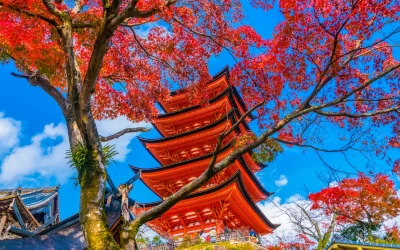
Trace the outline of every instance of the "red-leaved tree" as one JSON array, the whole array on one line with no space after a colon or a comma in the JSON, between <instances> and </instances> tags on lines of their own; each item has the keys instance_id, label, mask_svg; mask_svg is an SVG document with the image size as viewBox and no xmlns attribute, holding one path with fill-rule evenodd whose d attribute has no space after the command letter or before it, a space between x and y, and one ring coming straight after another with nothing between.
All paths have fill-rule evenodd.
<instances>
[{"instance_id":1,"label":"red-leaved tree","mask_svg":"<svg viewBox=\"0 0 400 250\"><path fill-rule=\"evenodd\" d=\"M309 199L313 202L312 209L322 209L326 215L337 215L336 220L338 224L353 223L362 223L367 225L367 234L370 241L373 237L372 232L374 227L379 226L385 221L400 214L400 199L397 194L393 181L390 180L388 176L378 174L373 177L368 177L360 173L357 179L343 179L337 186L324 189L319 192L309 195Z\"/></svg>"},{"instance_id":2,"label":"red-leaved tree","mask_svg":"<svg viewBox=\"0 0 400 250\"><path fill-rule=\"evenodd\" d=\"M83 159L75 162L81 188L80 219L88 247L92 249L115 249L119 247L107 227L104 210L104 196L107 177L101 143L133 131L146 131L146 128L128 128L112 136L99 136L94 119L113 118L123 115L134 121L149 120L156 110L154 104L157 99L166 97L173 82L191 89L194 104L207 97L204 85L210 79L207 68L208 59L226 49L237 62L232 74L232 80L241 90L251 112L257 109L260 127L259 135L242 144L223 160L216 162L223 139L235 129L230 129L219 136L216 148L208 168L200 176L152 209L141 214L123 226L121 236L121 245L128 250L134 248L136 235L140 225L159 216L184 197L204 184L217 173L227 167L241 155L260 146L261 159L273 160L278 144L306 147L319 151L342 153L346 150L386 152L387 145L399 146L399 73L400 63L392 57L393 38L400 30L398 22L400 5L398 0L301 0L279 1L279 8L285 19L276 27L272 40L263 40L251 27L242 25L243 12L240 0L201 0L195 1L162 0L0 0L0 61L13 61L21 72L14 75L27 79L31 85L40 87L54 99L61 109L67 124L72 155L85 151ZM325 139L319 131L326 124L355 136L339 136L347 143L339 149L324 149L321 145ZM392 128L387 137L388 144L377 145L377 141L366 137L364 131L382 126ZM267 10L273 6L273 2L253 0L250 4ZM152 24L148 35L140 35L135 28ZM262 52L249 48L262 47Z\"/></svg>"}]
</instances>

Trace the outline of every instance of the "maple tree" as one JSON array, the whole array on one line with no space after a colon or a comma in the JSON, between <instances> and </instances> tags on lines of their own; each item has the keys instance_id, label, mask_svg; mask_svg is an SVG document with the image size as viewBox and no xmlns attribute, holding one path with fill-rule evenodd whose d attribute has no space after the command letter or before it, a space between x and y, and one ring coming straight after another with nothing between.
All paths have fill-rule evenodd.
<instances>
[{"instance_id":1,"label":"maple tree","mask_svg":"<svg viewBox=\"0 0 400 250\"><path fill-rule=\"evenodd\" d=\"M14 75L27 79L32 86L39 86L57 102L66 120L72 154L81 146L85 148L84 164L78 169L78 182L81 187L80 222L90 249L115 249L119 247L106 226L104 210L104 195L107 177L101 143L130 132L146 131L146 128L129 128L110 136L99 136L94 119L113 118L124 115L133 121L149 120L157 111L154 104L159 98L167 98L172 82L189 89L191 99L195 104L208 97L204 86L210 78L207 66L208 59L224 49L238 61L232 72L232 82L239 87L250 110L244 116L257 110L261 133L242 143L229 156L216 163L216 158L224 138L232 129L221 135L209 166L203 174L155 207L122 226L121 243L124 248L133 249L139 226L157 217L232 163L241 155L261 145L266 156L258 159L269 159L281 150L277 143L289 146L298 146L326 152L342 152L356 148L355 144L365 147L376 144L375 140L367 140L363 137L351 138L347 146L336 150L323 149L320 145L325 140L317 130L326 123L345 132L365 127L366 122L375 127L392 127L391 133L375 153L384 154L388 146L399 147L399 97L399 63L393 56L392 39L400 30L398 23L400 2L393 0L300 0L281 0L278 5L285 19L275 29L273 39L264 40L251 27L239 24L244 17L240 0L189 1L166 0L0 0L0 59L7 62L11 59L22 73ZM269 10L274 5L274 1L252 0L252 6ZM154 24L147 35L142 35L134 28ZM253 47L262 48L262 52L249 49ZM393 170L398 171L398 163Z\"/></svg>"},{"instance_id":2,"label":"maple tree","mask_svg":"<svg viewBox=\"0 0 400 250\"><path fill-rule=\"evenodd\" d=\"M400 230L397 224L394 225L390 227L385 227L385 230L386 234L384 238L384 242L383 243L399 244L400 242Z\"/></svg>"},{"instance_id":3,"label":"maple tree","mask_svg":"<svg viewBox=\"0 0 400 250\"><path fill-rule=\"evenodd\" d=\"M341 224L348 223L361 223L366 225L368 239L373 240L372 232L375 226L379 226L385 221L396 216L400 213L400 200L394 187L394 183L390 180L388 176L378 174L372 177L368 177L360 173L357 178L351 179L350 178L344 179L336 186L323 189L319 192L309 195L309 199L313 202L312 209L322 209L326 215L337 215L336 221Z\"/></svg>"}]
</instances>

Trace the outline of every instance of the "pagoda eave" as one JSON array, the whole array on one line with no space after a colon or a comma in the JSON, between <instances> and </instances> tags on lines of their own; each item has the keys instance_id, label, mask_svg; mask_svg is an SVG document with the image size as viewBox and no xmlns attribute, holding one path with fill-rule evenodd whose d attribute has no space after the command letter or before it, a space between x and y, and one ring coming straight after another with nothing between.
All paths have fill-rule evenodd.
<instances>
[{"instance_id":1,"label":"pagoda eave","mask_svg":"<svg viewBox=\"0 0 400 250\"><path fill-rule=\"evenodd\" d=\"M149 139L141 137L137 137L141 142L148 143L155 143L173 140L179 138L186 136L192 135L207 130L211 128L214 128L220 125L221 125L229 119L232 123L233 125L236 121L235 114L234 110L231 110L231 111L214 123L208 125L200 128L184 132L179 134L161 138L155 139ZM236 127L236 132L239 133L241 132L238 127L237 129Z\"/></svg>"},{"instance_id":2,"label":"pagoda eave","mask_svg":"<svg viewBox=\"0 0 400 250\"><path fill-rule=\"evenodd\" d=\"M228 85L225 89L215 96L209 100L208 99L208 103L212 103L216 102L225 96L228 95L231 104L237 109L241 110L242 115L243 114L248 110L245 104L239 94L236 88L231 85ZM180 109L176 110L165 111L163 104L159 101L159 105L161 106L165 113L157 115L156 118L164 118L173 116L178 115L182 113L192 111L201 107L203 105L194 105ZM251 112L248 116L247 121L251 121L255 119L255 117Z\"/></svg>"},{"instance_id":3,"label":"pagoda eave","mask_svg":"<svg viewBox=\"0 0 400 250\"><path fill-rule=\"evenodd\" d=\"M179 190L181 186L186 184L191 181L186 179L183 176L192 176L197 178L208 166L208 161L204 161L210 157L203 159L198 159L189 163L185 164L180 163L163 167L153 168L143 168L143 169L132 166L129 167L134 171L135 174L142 170L140 178L147 187L153 191L156 195L162 199L165 195L169 195ZM254 202L258 202L263 200L273 194L267 191L246 164L241 156L231 165L222 171L232 173L232 171L241 170L243 177L246 181L246 186ZM161 183L165 183L166 186L157 190L157 188ZM180 186L175 185L171 186L175 182L180 181ZM204 190L207 186L206 183ZM221 157L224 158L223 154Z\"/></svg>"},{"instance_id":4,"label":"pagoda eave","mask_svg":"<svg viewBox=\"0 0 400 250\"><path fill-rule=\"evenodd\" d=\"M203 127L210 123L214 122L222 117L226 116L229 111L234 110L235 115L237 120L243 115L239 110L236 105L231 94L224 94L222 97L206 106L197 105L193 108L188 108L191 110L186 110L183 112L170 113L157 116L152 122L153 125L156 129L162 136L167 137L179 133L186 131L193 130L197 128ZM247 122L251 121L248 116L242 124L246 130L250 130ZM187 128L182 126L186 123L192 123Z\"/></svg>"},{"instance_id":5,"label":"pagoda eave","mask_svg":"<svg viewBox=\"0 0 400 250\"><path fill-rule=\"evenodd\" d=\"M213 152L218 136L223 133L229 128L232 127L236 120L232 110L228 117L222 117L219 121L204 127L169 137L158 139L147 139L138 137L139 141L143 144L150 154L162 165L167 165L177 161L193 158ZM243 126L238 126L237 128L224 138L223 144L225 144L232 140L236 135L246 131Z\"/></svg>"},{"instance_id":6,"label":"pagoda eave","mask_svg":"<svg viewBox=\"0 0 400 250\"><path fill-rule=\"evenodd\" d=\"M180 214L190 215L184 219L188 220L193 216L194 212L190 212L193 208L193 204L197 204L198 209L206 210L214 205L221 204L221 202L225 202L229 209L243 224L252 228L261 234L270 233L271 231L279 226L270 222L251 199L244 186L240 171L238 171L224 182L217 186L200 192L191 194L176 204L168 211L158 219L166 219L170 220ZM139 203L136 205L144 207L141 211L131 208L135 214L139 214L141 212L149 209L161 203L161 201L159 202L141 204ZM224 219L223 217L215 219ZM191 230L190 226L187 231ZM176 234L173 231L172 234Z\"/></svg>"}]
</instances>

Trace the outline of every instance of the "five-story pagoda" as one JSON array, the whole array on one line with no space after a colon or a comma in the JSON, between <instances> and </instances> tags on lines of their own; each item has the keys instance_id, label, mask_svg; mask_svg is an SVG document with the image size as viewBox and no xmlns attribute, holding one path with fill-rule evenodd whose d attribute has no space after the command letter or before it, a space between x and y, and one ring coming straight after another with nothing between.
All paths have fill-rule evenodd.
<instances>
[{"instance_id":1,"label":"five-story pagoda","mask_svg":"<svg viewBox=\"0 0 400 250\"><path fill-rule=\"evenodd\" d=\"M184 91L172 92L169 101L159 101L160 106L164 109L165 113L157 116L153 121L153 125L164 138L158 139L138 138L154 158L162 165L157 168L147 168L141 169L131 166L132 170L136 173L141 170L141 180L156 194L163 200L197 177L207 168L217 143L217 139L219 135L234 125L247 110L245 105L237 91L229 82L229 70L225 67L207 86L207 91L211 98L206 105L191 105ZM196 233L202 230L206 232L216 227L217 232L221 232L225 224L232 229L247 231L251 228L260 234L269 233L278 226L272 224L259 209L255 203L265 199L270 195L253 174L262 169L265 165L255 163L250 154L246 153L228 167L212 178L208 183L179 202L160 217L150 222L149 226L165 237L171 238ZM237 135L251 131L246 123L255 118L250 115L232 133L225 137L222 147L218 155L217 162L222 159L233 151L233 140ZM130 209L135 215L159 204L160 202L138 204Z\"/></svg>"}]
</instances>

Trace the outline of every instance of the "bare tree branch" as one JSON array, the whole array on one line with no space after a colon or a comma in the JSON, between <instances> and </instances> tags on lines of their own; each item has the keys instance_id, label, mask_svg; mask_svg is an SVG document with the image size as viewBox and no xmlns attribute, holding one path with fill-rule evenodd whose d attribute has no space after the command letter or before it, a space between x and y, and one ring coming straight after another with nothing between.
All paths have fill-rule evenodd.
<instances>
[{"instance_id":1,"label":"bare tree branch","mask_svg":"<svg viewBox=\"0 0 400 250\"><path fill-rule=\"evenodd\" d=\"M380 110L373 112L357 114L350 113L344 112L326 112L318 110L314 111L316 113L320 115L329 117L336 116L343 116L353 118L362 118L374 116L387 113L396 112L400 111L400 106L396 106L398 107L389 108L389 109Z\"/></svg>"},{"instance_id":2,"label":"bare tree branch","mask_svg":"<svg viewBox=\"0 0 400 250\"><path fill-rule=\"evenodd\" d=\"M54 87L51 84L48 80L35 74L28 75L24 74L10 73L15 77L27 79L32 86L38 86L41 88L53 98L57 103L61 109L63 114L66 118L70 116L70 108L71 108L69 103L59 91Z\"/></svg>"},{"instance_id":3,"label":"bare tree branch","mask_svg":"<svg viewBox=\"0 0 400 250\"><path fill-rule=\"evenodd\" d=\"M238 127L240 123L242 123L244 119L250 115L250 113L254 111L260 107L265 104L266 100L263 101L257 104L250 109L246 111L234 125L227 131L223 133L223 137L226 137L228 135Z\"/></svg>"},{"instance_id":4,"label":"bare tree branch","mask_svg":"<svg viewBox=\"0 0 400 250\"><path fill-rule=\"evenodd\" d=\"M299 143L295 142L288 141L277 138L272 138L272 140L286 144L294 146L297 146L306 148L310 148L318 151L325 152L333 152L331 153L338 152L342 152L347 150L351 148L351 146L346 146L339 149L330 149L332 150L320 148L312 145L304 144Z\"/></svg>"},{"instance_id":5,"label":"bare tree branch","mask_svg":"<svg viewBox=\"0 0 400 250\"><path fill-rule=\"evenodd\" d=\"M119 138L121 136L128 133L141 132L147 132L151 130L150 128L141 127L137 127L135 128L127 128L120 131L112 135L108 136L100 136L100 140L103 142L104 142Z\"/></svg>"}]
</instances>

